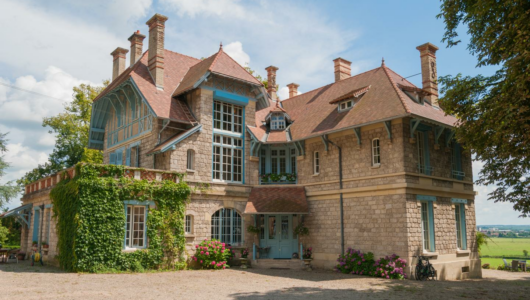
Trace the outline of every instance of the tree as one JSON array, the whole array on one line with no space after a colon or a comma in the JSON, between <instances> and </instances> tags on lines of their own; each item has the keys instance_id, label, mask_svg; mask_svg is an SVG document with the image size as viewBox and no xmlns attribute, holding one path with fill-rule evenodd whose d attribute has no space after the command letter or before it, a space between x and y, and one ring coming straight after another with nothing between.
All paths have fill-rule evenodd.
<instances>
[{"instance_id":1,"label":"tree","mask_svg":"<svg viewBox=\"0 0 530 300\"><path fill-rule=\"evenodd\" d=\"M523 253L526 258L528 255L528 251L527 250L523 250Z\"/></svg>"},{"instance_id":2,"label":"tree","mask_svg":"<svg viewBox=\"0 0 530 300\"><path fill-rule=\"evenodd\" d=\"M439 79L442 95L440 102L446 112L457 116L459 120L456 135L459 142L474 155L476 160L484 161L484 166L479 175L478 184L487 185L496 184L498 187L488 195L489 199L498 202L512 202L515 210L521 212L522 217L530 217L530 63L530 52L528 47L530 39L530 2L518 0L482 1L467 0L442 0L441 11L438 17L444 20L446 30L442 41L447 43L447 48L459 45L458 33L459 25L467 25L470 40L466 48L478 59L477 67L490 66L498 66L496 73L491 76L478 75L473 77L460 74L453 76L444 76Z\"/></svg>"},{"instance_id":3,"label":"tree","mask_svg":"<svg viewBox=\"0 0 530 300\"><path fill-rule=\"evenodd\" d=\"M265 89L269 88L268 87L268 79L264 79L261 75L257 74L255 70L251 69L247 62L244 68L244 69L257 79L260 82L264 85ZM278 90L278 85L277 88Z\"/></svg>"},{"instance_id":4,"label":"tree","mask_svg":"<svg viewBox=\"0 0 530 300\"><path fill-rule=\"evenodd\" d=\"M4 185L0 184L0 209L12 198L16 196L19 190L17 186L12 185L12 182L8 182ZM7 133L0 133L0 178L5 174L5 170L9 167L9 163L4 160L3 152L4 153L8 151L6 146L8 140L6 139Z\"/></svg>"},{"instance_id":5,"label":"tree","mask_svg":"<svg viewBox=\"0 0 530 300\"><path fill-rule=\"evenodd\" d=\"M57 172L65 168L69 168L80 162L101 163L103 160L101 151L90 149L87 148L89 136L89 129L92 110L92 103L96 96L108 85L109 81L104 81L101 87L82 84L73 88L74 93L73 97L73 101L65 105L65 111L55 116L48 118L44 118L42 126L50 128L49 133L56 135L55 148L49 157L49 161L42 165L25 174L25 176L17 181L20 186Z\"/></svg>"},{"instance_id":6,"label":"tree","mask_svg":"<svg viewBox=\"0 0 530 300\"><path fill-rule=\"evenodd\" d=\"M476 234L476 238L477 250L480 255L481 248L485 245L487 246L489 241L492 241L492 239L485 234L481 232L477 231Z\"/></svg>"}]
</instances>

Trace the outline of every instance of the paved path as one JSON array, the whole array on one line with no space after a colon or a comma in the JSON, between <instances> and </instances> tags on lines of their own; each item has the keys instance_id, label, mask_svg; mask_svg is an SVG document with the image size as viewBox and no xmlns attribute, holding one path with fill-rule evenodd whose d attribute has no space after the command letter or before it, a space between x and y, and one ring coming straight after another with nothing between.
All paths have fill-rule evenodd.
<instances>
[{"instance_id":1,"label":"paved path","mask_svg":"<svg viewBox=\"0 0 530 300\"><path fill-rule=\"evenodd\" d=\"M85 274L65 273L53 267L31 267L26 261L18 264L0 264L0 299L166 299L200 299L204 300L223 299L245 300L286 299L462 299L530 299L530 273L514 273L502 271L484 270L485 279L447 282L418 282L411 280L398 281L340 274L329 271L317 271L311 272L283 270L250 270L244 271L237 269L218 271L190 271L132 274Z\"/></svg>"}]
</instances>

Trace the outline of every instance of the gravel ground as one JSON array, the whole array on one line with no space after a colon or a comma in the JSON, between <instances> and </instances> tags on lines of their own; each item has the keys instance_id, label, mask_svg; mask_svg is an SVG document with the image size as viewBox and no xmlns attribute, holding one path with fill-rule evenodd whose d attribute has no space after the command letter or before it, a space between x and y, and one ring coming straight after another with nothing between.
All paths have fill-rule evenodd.
<instances>
[{"instance_id":1,"label":"gravel ground","mask_svg":"<svg viewBox=\"0 0 530 300\"><path fill-rule=\"evenodd\" d=\"M388 280L359 276L341 274L329 271L317 270L312 272L283 270L247 270L233 269L221 271L188 271L134 274L87 274L65 273L56 268L48 266L38 266L32 267L25 261L18 264L0 264L0 299L192 299L233 299L237 300L294 299L407 299L530 299L530 273L515 273L492 270L484 270L484 279L476 280L427 282Z\"/></svg>"}]
</instances>

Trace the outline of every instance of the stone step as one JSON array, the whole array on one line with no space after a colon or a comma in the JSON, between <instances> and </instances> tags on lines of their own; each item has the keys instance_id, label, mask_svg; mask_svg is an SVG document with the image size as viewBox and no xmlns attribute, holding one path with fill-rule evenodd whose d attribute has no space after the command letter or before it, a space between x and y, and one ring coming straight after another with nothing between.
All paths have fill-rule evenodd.
<instances>
[{"instance_id":1,"label":"stone step","mask_svg":"<svg viewBox=\"0 0 530 300\"><path fill-rule=\"evenodd\" d=\"M299 259L287 259L283 260L271 259L259 259L252 261L252 267L258 269L285 269L304 270L304 262Z\"/></svg>"}]
</instances>

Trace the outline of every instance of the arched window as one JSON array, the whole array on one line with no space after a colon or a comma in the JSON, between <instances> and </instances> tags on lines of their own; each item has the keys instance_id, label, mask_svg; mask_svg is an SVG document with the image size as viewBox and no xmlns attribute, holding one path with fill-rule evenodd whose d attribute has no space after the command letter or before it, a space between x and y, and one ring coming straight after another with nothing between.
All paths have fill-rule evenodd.
<instances>
[{"instance_id":1,"label":"arched window","mask_svg":"<svg viewBox=\"0 0 530 300\"><path fill-rule=\"evenodd\" d=\"M188 149L187 152L187 167L186 165L187 170L194 170L194 150L190 149Z\"/></svg>"},{"instance_id":2,"label":"arched window","mask_svg":"<svg viewBox=\"0 0 530 300\"><path fill-rule=\"evenodd\" d=\"M372 142L372 166L379 166L381 161L380 156L380 148L379 139L373 139Z\"/></svg>"},{"instance_id":3,"label":"arched window","mask_svg":"<svg viewBox=\"0 0 530 300\"><path fill-rule=\"evenodd\" d=\"M211 238L220 240L221 242L226 243L232 245L240 245L242 242L242 219L238 212L234 209L224 209L224 208L217 211L212 215L211 226Z\"/></svg>"}]
</instances>

